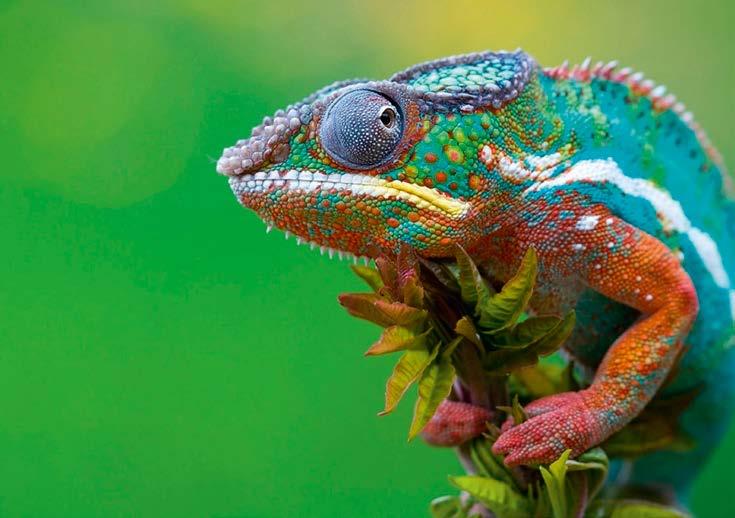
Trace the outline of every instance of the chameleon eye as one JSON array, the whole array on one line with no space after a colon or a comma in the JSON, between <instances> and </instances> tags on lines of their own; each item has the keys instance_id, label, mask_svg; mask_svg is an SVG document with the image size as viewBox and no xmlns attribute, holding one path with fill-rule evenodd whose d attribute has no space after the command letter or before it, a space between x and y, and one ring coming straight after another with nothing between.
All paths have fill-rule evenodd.
<instances>
[{"instance_id":1,"label":"chameleon eye","mask_svg":"<svg viewBox=\"0 0 735 518\"><path fill-rule=\"evenodd\" d=\"M396 121L397 115L394 109L391 107L385 106L387 107L382 108L379 118L381 122L385 127L389 129L393 127Z\"/></svg>"},{"instance_id":2,"label":"chameleon eye","mask_svg":"<svg viewBox=\"0 0 735 518\"><path fill-rule=\"evenodd\" d=\"M321 123L319 134L323 147L332 158L346 166L358 169L367 169L379 166L388 161L400 142L403 132L403 122L400 109L392 100L377 92L370 90L355 90L345 94L330 105Z\"/></svg>"}]
</instances>

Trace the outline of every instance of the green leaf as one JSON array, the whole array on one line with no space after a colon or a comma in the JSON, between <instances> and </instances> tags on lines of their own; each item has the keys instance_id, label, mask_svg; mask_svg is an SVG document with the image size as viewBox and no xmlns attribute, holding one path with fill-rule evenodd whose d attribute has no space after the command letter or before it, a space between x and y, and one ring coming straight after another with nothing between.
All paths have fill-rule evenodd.
<instances>
[{"instance_id":1,"label":"green leaf","mask_svg":"<svg viewBox=\"0 0 735 518\"><path fill-rule=\"evenodd\" d=\"M529 500L533 494L538 495L534 500L536 505L534 511L533 518L546 518L552 516L551 504L549 500L548 493L544 491L542 481L538 479L534 485L529 484Z\"/></svg>"},{"instance_id":2,"label":"green leaf","mask_svg":"<svg viewBox=\"0 0 735 518\"><path fill-rule=\"evenodd\" d=\"M380 299L374 302L374 306L388 318L392 323L403 326L416 326L421 324L427 319L428 313L426 310L420 309L398 302L391 302Z\"/></svg>"},{"instance_id":3,"label":"green leaf","mask_svg":"<svg viewBox=\"0 0 735 518\"><path fill-rule=\"evenodd\" d=\"M365 353L366 356L381 355L409 349L427 349L427 339L431 332L431 328L422 334L417 334L407 328L397 325L386 328L378 341L373 344Z\"/></svg>"},{"instance_id":4,"label":"green leaf","mask_svg":"<svg viewBox=\"0 0 735 518\"><path fill-rule=\"evenodd\" d=\"M468 493L482 503L496 515L503 518L526 518L533 515L533 507L530 501L524 496L518 493L509 485L503 482L489 478L478 476L458 476L449 478L450 482L456 487Z\"/></svg>"},{"instance_id":5,"label":"green leaf","mask_svg":"<svg viewBox=\"0 0 735 518\"><path fill-rule=\"evenodd\" d=\"M339 296L340 303L351 315L377 324L383 327L394 325L420 327L428 316L428 312L399 302L391 302L374 293L346 293Z\"/></svg>"},{"instance_id":6,"label":"green leaf","mask_svg":"<svg viewBox=\"0 0 735 518\"><path fill-rule=\"evenodd\" d=\"M402 299L405 304L418 308L422 308L424 305L424 297L425 295L424 290L417 278L409 278L404 282L402 289Z\"/></svg>"},{"instance_id":7,"label":"green leaf","mask_svg":"<svg viewBox=\"0 0 735 518\"><path fill-rule=\"evenodd\" d=\"M501 436L501 430L495 423L489 422L486 423L487 431L483 433L483 436L488 439L492 444Z\"/></svg>"},{"instance_id":8,"label":"green leaf","mask_svg":"<svg viewBox=\"0 0 735 518\"><path fill-rule=\"evenodd\" d=\"M534 248L529 248L525 255L517 272L504 286L498 294L494 295L487 301L478 301L479 320L478 325L484 330L491 333L502 330L515 324L525 309L531 297L536 278L537 268L537 258Z\"/></svg>"},{"instance_id":9,"label":"green leaf","mask_svg":"<svg viewBox=\"0 0 735 518\"><path fill-rule=\"evenodd\" d=\"M573 331L576 321L576 312L573 310L566 314L558 326L554 327L547 335L543 336L540 340L533 344L533 348L537 355L546 356L554 352L566 341Z\"/></svg>"},{"instance_id":10,"label":"green leaf","mask_svg":"<svg viewBox=\"0 0 735 518\"><path fill-rule=\"evenodd\" d=\"M569 360L562 371L558 388L555 392L575 392L581 389L580 385L577 381L574 374L575 372L575 365L573 360Z\"/></svg>"},{"instance_id":11,"label":"green leaf","mask_svg":"<svg viewBox=\"0 0 735 518\"><path fill-rule=\"evenodd\" d=\"M584 487L587 494L586 498L590 501L596 496L604 484L607 477L609 465L609 461L605 451L601 448L597 447L587 451L574 460L569 459L566 463L570 480L575 482L575 486L580 487ZM585 476L586 482L580 483L578 479Z\"/></svg>"},{"instance_id":12,"label":"green leaf","mask_svg":"<svg viewBox=\"0 0 735 518\"><path fill-rule=\"evenodd\" d=\"M447 291L451 293L458 293L460 288L456 278L453 274L451 268L447 265L441 262L437 262L429 260L423 258L419 258L420 263L424 266L425 270L421 272L422 283L426 285L428 280L432 283L443 291ZM425 275L427 270L430 272L430 276Z\"/></svg>"},{"instance_id":13,"label":"green leaf","mask_svg":"<svg viewBox=\"0 0 735 518\"><path fill-rule=\"evenodd\" d=\"M569 508L567 495L566 480L567 467L566 463L572 450L566 450L556 461L549 465L548 469L542 466L539 468L543 478L552 509L554 518L568 518L568 512Z\"/></svg>"},{"instance_id":14,"label":"green leaf","mask_svg":"<svg viewBox=\"0 0 735 518\"><path fill-rule=\"evenodd\" d=\"M444 349L442 352L442 357L448 361L450 361L452 355L456 349L462 342L465 338L458 336L453 339Z\"/></svg>"},{"instance_id":15,"label":"green leaf","mask_svg":"<svg viewBox=\"0 0 735 518\"><path fill-rule=\"evenodd\" d=\"M508 467L506 467L501 458L492 453L491 447L492 442L482 437L473 440L468 443L469 452L474 466L477 470L477 474L503 482L514 487L518 486Z\"/></svg>"},{"instance_id":16,"label":"green leaf","mask_svg":"<svg viewBox=\"0 0 735 518\"><path fill-rule=\"evenodd\" d=\"M456 244L454 251L459 272L459 282L462 300L472 308L476 308L487 303L490 298L491 294L488 287L473 261L463 248Z\"/></svg>"},{"instance_id":17,"label":"green leaf","mask_svg":"<svg viewBox=\"0 0 735 518\"><path fill-rule=\"evenodd\" d=\"M590 505L586 516L593 518L691 518L689 515L675 508L654 503L635 500L597 500Z\"/></svg>"},{"instance_id":18,"label":"green leaf","mask_svg":"<svg viewBox=\"0 0 735 518\"><path fill-rule=\"evenodd\" d=\"M397 278L397 286L402 299L407 305L420 308L423 307L424 295L424 291L419 278L419 265L418 258L414 249L409 246L402 246L399 251L396 262Z\"/></svg>"},{"instance_id":19,"label":"green leaf","mask_svg":"<svg viewBox=\"0 0 735 518\"><path fill-rule=\"evenodd\" d=\"M487 353L483 361L484 367L489 374L496 375L509 374L521 368L535 364L540 356L544 356L556 351L572 332L575 320L574 312L569 312L564 319L546 335L534 343L522 349L502 349Z\"/></svg>"},{"instance_id":20,"label":"green leaf","mask_svg":"<svg viewBox=\"0 0 735 518\"><path fill-rule=\"evenodd\" d=\"M523 408L519 402L518 394L515 394L512 402L512 406L498 406L497 408L502 411L506 413L510 417L512 417L515 425L519 425L528 420L528 417Z\"/></svg>"},{"instance_id":21,"label":"green leaf","mask_svg":"<svg viewBox=\"0 0 735 518\"><path fill-rule=\"evenodd\" d=\"M379 272L376 269L366 266L356 264L351 266L353 272L357 275L373 289L377 294L384 284Z\"/></svg>"},{"instance_id":22,"label":"green leaf","mask_svg":"<svg viewBox=\"0 0 735 518\"><path fill-rule=\"evenodd\" d=\"M407 350L399 360L387 382L385 396L385 408L377 415L384 415L393 411L409 387L417 380L436 357L439 350L439 345L430 352L424 349L412 350Z\"/></svg>"},{"instance_id":23,"label":"green leaf","mask_svg":"<svg viewBox=\"0 0 735 518\"><path fill-rule=\"evenodd\" d=\"M481 352L485 352L480 338L474 325L469 317L465 316L458 320L455 326L455 333L464 337L478 348Z\"/></svg>"},{"instance_id":24,"label":"green leaf","mask_svg":"<svg viewBox=\"0 0 735 518\"><path fill-rule=\"evenodd\" d=\"M382 299L380 296L372 293L347 293L339 295L339 302L351 315L374 323L384 327L392 326L394 322L389 318L375 306L375 302Z\"/></svg>"},{"instance_id":25,"label":"green leaf","mask_svg":"<svg viewBox=\"0 0 735 518\"><path fill-rule=\"evenodd\" d=\"M511 328L503 330L492 335L492 346L500 348L513 348L518 349L526 347L538 341L549 333L563 321L559 318L551 316L529 318Z\"/></svg>"},{"instance_id":26,"label":"green leaf","mask_svg":"<svg viewBox=\"0 0 735 518\"><path fill-rule=\"evenodd\" d=\"M521 396L529 400L533 400L548 396L562 392L568 392L577 389L571 387L568 380L569 374L566 367L560 365L544 363L540 361L535 365L521 368L514 371L509 381L511 392L519 392Z\"/></svg>"},{"instance_id":27,"label":"green leaf","mask_svg":"<svg viewBox=\"0 0 735 518\"><path fill-rule=\"evenodd\" d=\"M434 499L430 505L430 511L432 518L465 518L466 516L461 500L458 496L443 496Z\"/></svg>"},{"instance_id":28,"label":"green leaf","mask_svg":"<svg viewBox=\"0 0 735 518\"><path fill-rule=\"evenodd\" d=\"M375 259L375 264L378 270L384 285L380 290L380 295L384 294L396 301L399 297L398 276L395 265L390 260L382 256Z\"/></svg>"},{"instance_id":29,"label":"green leaf","mask_svg":"<svg viewBox=\"0 0 735 518\"><path fill-rule=\"evenodd\" d=\"M424 370L418 385L418 398L415 406L413 419L410 428L408 437L409 441L421 432L434 414L440 403L450 394L455 377L455 370L448 356L442 355Z\"/></svg>"}]
</instances>

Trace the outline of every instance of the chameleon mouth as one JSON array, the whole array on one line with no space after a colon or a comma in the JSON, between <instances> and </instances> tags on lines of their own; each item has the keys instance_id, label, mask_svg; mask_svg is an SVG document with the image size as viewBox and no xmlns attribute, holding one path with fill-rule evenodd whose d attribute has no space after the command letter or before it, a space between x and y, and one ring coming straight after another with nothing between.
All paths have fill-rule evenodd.
<instances>
[{"instance_id":1,"label":"chameleon mouth","mask_svg":"<svg viewBox=\"0 0 735 518\"><path fill-rule=\"evenodd\" d=\"M240 200L243 195L266 193L279 188L283 188L293 191L311 192L319 190L323 192L342 192L347 191L355 195L366 195L372 198L406 201L419 209L426 209L440 212L453 219L460 219L469 211L470 203L454 199L433 189L423 186L397 180L387 180L365 175L345 173L328 175L318 172L291 169L287 171L279 170L231 177L229 181L233 191Z\"/></svg>"}]
</instances>

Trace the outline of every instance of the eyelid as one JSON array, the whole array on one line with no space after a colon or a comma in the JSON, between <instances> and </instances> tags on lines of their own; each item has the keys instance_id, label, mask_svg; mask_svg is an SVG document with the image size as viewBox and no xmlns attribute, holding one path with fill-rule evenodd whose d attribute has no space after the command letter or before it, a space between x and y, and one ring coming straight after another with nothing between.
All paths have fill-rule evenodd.
<instances>
[{"instance_id":1,"label":"eyelid","mask_svg":"<svg viewBox=\"0 0 735 518\"><path fill-rule=\"evenodd\" d=\"M367 89L351 91L336 99L327 109L320 123L319 132L322 147L332 159L348 167L356 169L369 169L381 166L391 160L402 138L404 126L401 107L383 93ZM385 112L389 109L393 111L388 115L390 119L387 123L383 121ZM367 98L371 104L362 104ZM359 119L351 120L351 116L357 116Z\"/></svg>"}]
</instances>

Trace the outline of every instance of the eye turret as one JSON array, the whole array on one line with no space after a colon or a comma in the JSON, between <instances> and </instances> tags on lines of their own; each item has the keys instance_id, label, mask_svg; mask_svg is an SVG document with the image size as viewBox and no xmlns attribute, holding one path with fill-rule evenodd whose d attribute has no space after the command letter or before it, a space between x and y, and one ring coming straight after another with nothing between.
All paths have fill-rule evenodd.
<instances>
[{"instance_id":1,"label":"eye turret","mask_svg":"<svg viewBox=\"0 0 735 518\"><path fill-rule=\"evenodd\" d=\"M330 105L321 122L319 134L323 147L332 158L346 166L357 169L367 169L380 166L391 158L401 140L403 133L403 117L399 106L383 94L370 90L353 90L345 94Z\"/></svg>"}]
</instances>

